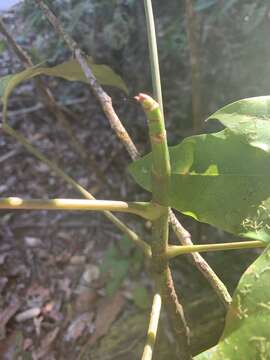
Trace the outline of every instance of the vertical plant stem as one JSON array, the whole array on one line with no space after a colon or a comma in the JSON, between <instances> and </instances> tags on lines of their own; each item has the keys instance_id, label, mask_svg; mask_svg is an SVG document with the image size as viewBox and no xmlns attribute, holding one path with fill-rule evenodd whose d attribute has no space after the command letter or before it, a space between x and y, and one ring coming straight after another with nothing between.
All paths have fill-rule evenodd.
<instances>
[{"instance_id":1,"label":"vertical plant stem","mask_svg":"<svg viewBox=\"0 0 270 360\"><path fill-rule=\"evenodd\" d=\"M148 121L149 133L152 150L152 183L153 203L160 208L161 216L152 222L152 241L151 245L152 253L152 270L156 288L161 295L169 317L177 342L178 347L177 352L182 360L188 360L192 359L190 349L189 329L186 322L183 309L177 298L167 258L168 238L168 230L169 208L166 204L169 187L171 170L169 154L164 120L158 103L149 96L140 93L136 98L141 104L145 110Z\"/></svg>"},{"instance_id":2,"label":"vertical plant stem","mask_svg":"<svg viewBox=\"0 0 270 360\"><path fill-rule=\"evenodd\" d=\"M194 26L194 21L191 17L193 14L193 8L191 3L187 0L186 6L187 6L188 29L191 51L191 63L195 62L192 68L192 76L193 82L192 87L193 95L194 111L193 118L196 119L196 124L201 118L201 96L199 84L200 79L198 50L196 35L196 26ZM157 46L153 13L151 0L144 0L147 28L152 77L152 82L154 91L154 95L159 104L160 108L163 109L161 86L159 67ZM199 253L194 253L190 255L191 259L200 272L202 273L211 285L226 308L228 307L232 300L232 299L226 287L208 264ZM182 245L192 245L191 236L178 220L171 209L169 212L169 220L176 236Z\"/></svg>"},{"instance_id":3,"label":"vertical plant stem","mask_svg":"<svg viewBox=\"0 0 270 360\"><path fill-rule=\"evenodd\" d=\"M191 74L192 82L192 111L193 127L195 131L201 130L202 125L202 103L201 92L200 69L200 65L199 50L198 41L197 20L195 12L193 7L192 0L185 0L186 8L186 23L188 39L190 54Z\"/></svg>"},{"instance_id":4,"label":"vertical plant stem","mask_svg":"<svg viewBox=\"0 0 270 360\"><path fill-rule=\"evenodd\" d=\"M157 45L154 18L152 4L152 0L144 0L144 4L146 17L147 32L148 36L148 41L150 60L152 80L154 95L155 100L158 102L162 113L164 116L163 108L162 89L161 84L159 64Z\"/></svg>"},{"instance_id":5,"label":"vertical plant stem","mask_svg":"<svg viewBox=\"0 0 270 360\"><path fill-rule=\"evenodd\" d=\"M147 335L147 339L141 360L151 360L152 358L157 334L158 326L160 315L162 303L162 299L159 293L155 293L153 300L152 309L150 317L150 320Z\"/></svg>"}]
</instances>

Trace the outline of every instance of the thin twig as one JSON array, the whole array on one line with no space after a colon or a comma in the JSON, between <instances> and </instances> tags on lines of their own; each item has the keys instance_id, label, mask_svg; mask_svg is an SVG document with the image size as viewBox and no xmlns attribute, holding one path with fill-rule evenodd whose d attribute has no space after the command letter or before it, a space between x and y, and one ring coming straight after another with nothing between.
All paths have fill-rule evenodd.
<instances>
[{"instance_id":1,"label":"thin twig","mask_svg":"<svg viewBox=\"0 0 270 360\"><path fill-rule=\"evenodd\" d=\"M240 249L264 248L267 246L267 243L259 240L251 240L249 241L244 241L228 243L220 243L208 244L196 245L178 246L172 245L168 247L167 252L167 257L170 259L183 254L189 254L195 252L203 252L220 251L224 251Z\"/></svg>"},{"instance_id":2,"label":"thin twig","mask_svg":"<svg viewBox=\"0 0 270 360\"><path fill-rule=\"evenodd\" d=\"M232 298L223 282L222 282L210 266L198 252L195 252L191 254L190 253L189 258L208 281L218 296L227 309L231 302L232 302ZM175 215L174 215L171 210L170 215L169 214L172 227L180 243L185 246L190 245L188 246L193 246L193 242L192 242L190 233L185 229L177 219Z\"/></svg>"},{"instance_id":3,"label":"thin twig","mask_svg":"<svg viewBox=\"0 0 270 360\"><path fill-rule=\"evenodd\" d=\"M12 150L0 157L0 164L6 161L12 157L18 154L19 152L18 148L16 148Z\"/></svg>"},{"instance_id":4,"label":"thin twig","mask_svg":"<svg viewBox=\"0 0 270 360\"><path fill-rule=\"evenodd\" d=\"M88 65L84 54L76 42L72 38L64 29L59 21L49 8L44 2L43 0L35 0L45 15L61 38L63 39L73 54L80 65L91 88L95 96L99 102L102 108L104 113L108 119L112 128L120 140L125 146L127 150L131 157L138 157L138 153L136 148L128 134L122 124L113 107L111 98L109 96L98 83L96 78L91 70Z\"/></svg>"},{"instance_id":5,"label":"thin twig","mask_svg":"<svg viewBox=\"0 0 270 360\"><path fill-rule=\"evenodd\" d=\"M151 314L150 316L150 320L147 334L147 338L143 353L141 360L151 360L152 358L157 334L158 326L160 315L162 303L162 299L159 293L158 293L154 295Z\"/></svg>"},{"instance_id":6,"label":"thin twig","mask_svg":"<svg viewBox=\"0 0 270 360\"><path fill-rule=\"evenodd\" d=\"M201 91L200 70L199 47L198 42L197 19L196 14L193 7L192 0L185 0L186 8L186 23L188 42L190 53L191 76L192 82L192 112L193 128L197 131L201 129L202 125L202 100Z\"/></svg>"},{"instance_id":7,"label":"thin twig","mask_svg":"<svg viewBox=\"0 0 270 360\"><path fill-rule=\"evenodd\" d=\"M155 28L153 11L152 4L152 0L144 0L144 5L146 16L146 21L148 37L148 42L150 58L152 80L154 95L155 100L159 103L161 111L164 117L163 107L162 92L159 65L158 53L157 48L156 33Z\"/></svg>"}]
</instances>

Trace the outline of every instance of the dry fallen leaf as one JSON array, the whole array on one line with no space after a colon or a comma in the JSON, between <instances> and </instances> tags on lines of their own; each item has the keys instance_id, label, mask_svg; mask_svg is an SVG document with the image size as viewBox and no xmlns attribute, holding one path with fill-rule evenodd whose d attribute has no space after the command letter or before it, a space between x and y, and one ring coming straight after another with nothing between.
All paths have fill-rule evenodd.
<instances>
[{"instance_id":1,"label":"dry fallen leaf","mask_svg":"<svg viewBox=\"0 0 270 360\"><path fill-rule=\"evenodd\" d=\"M98 306L97 315L95 323L95 331L92 337L90 338L89 345L93 345L98 339L105 335L106 335L112 324L119 314L123 308L125 301L125 299L121 291L118 291L113 297L102 300Z\"/></svg>"},{"instance_id":2,"label":"dry fallen leaf","mask_svg":"<svg viewBox=\"0 0 270 360\"><path fill-rule=\"evenodd\" d=\"M98 298L98 295L96 291L92 289L84 287L80 287L82 288L75 300L75 311L78 313L83 313L92 310Z\"/></svg>"},{"instance_id":3,"label":"dry fallen leaf","mask_svg":"<svg viewBox=\"0 0 270 360\"><path fill-rule=\"evenodd\" d=\"M64 338L65 341L68 342L77 340L82 334L87 327L89 328L91 324L93 317L93 313L83 313L75 318L71 323L68 328Z\"/></svg>"}]
</instances>

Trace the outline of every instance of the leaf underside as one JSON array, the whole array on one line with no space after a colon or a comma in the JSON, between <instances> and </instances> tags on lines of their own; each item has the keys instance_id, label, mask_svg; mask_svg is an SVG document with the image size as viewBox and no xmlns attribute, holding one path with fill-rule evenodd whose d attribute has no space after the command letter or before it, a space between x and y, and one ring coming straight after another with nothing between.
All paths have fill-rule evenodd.
<instances>
[{"instance_id":1,"label":"leaf underside","mask_svg":"<svg viewBox=\"0 0 270 360\"><path fill-rule=\"evenodd\" d=\"M241 236L270 242L270 222L269 218L270 202L270 96L240 100L221 109L212 115L208 120L218 119L226 128L219 133L198 135L187 138L180 144L170 148L170 153L172 172L169 196L169 203L163 205L168 205L200 221ZM147 190L151 192L151 153L130 165L129 169L136 182Z\"/></svg>"},{"instance_id":2,"label":"leaf underside","mask_svg":"<svg viewBox=\"0 0 270 360\"><path fill-rule=\"evenodd\" d=\"M76 60L71 60L52 67L34 66L16 74L8 75L0 79L0 97L2 98L4 109L4 120L6 120L7 112L8 99L14 88L24 81L25 81L40 75L45 75L59 77L71 81L78 81L87 83L87 80L79 64ZM108 66L94 64L91 57L87 57L88 64L97 80L100 84L117 87L127 93L128 90L122 78L118 75Z\"/></svg>"},{"instance_id":3,"label":"leaf underside","mask_svg":"<svg viewBox=\"0 0 270 360\"><path fill-rule=\"evenodd\" d=\"M225 328L222 336L218 344L212 348L195 357L193 360L270 360L270 329L269 325L270 321L270 289L269 285L270 277L270 246L268 246L263 253L245 272L242 277L234 294L232 303L227 314Z\"/></svg>"}]
</instances>

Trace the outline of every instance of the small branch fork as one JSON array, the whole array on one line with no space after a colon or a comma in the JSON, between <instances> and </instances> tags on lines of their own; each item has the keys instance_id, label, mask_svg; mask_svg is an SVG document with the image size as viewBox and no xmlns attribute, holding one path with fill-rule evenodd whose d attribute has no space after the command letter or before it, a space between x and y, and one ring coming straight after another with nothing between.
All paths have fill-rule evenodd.
<instances>
[{"instance_id":1,"label":"small branch fork","mask_svg":"<svg viewBox=\"0 0 270 360\"><path fill-rule=\"evenodd\" d=\"M10 197L8 198L0 198L0 210L54 210L77 211L111 211L116 212L131 213L153 221L160 215L160 212L153 203L134 202L130 202L106 200L94 200L72 199L24 199L16 197ZM167 247L166 254L167 259L172 259L180 255L187 254L191 254L195 252L223 251L237 249L263 248L266 247L266 243L259 241L242 241L240 242L214 244L195 245L183 246L177 246L171 245Z\"/></svg>"}]
</instances>

